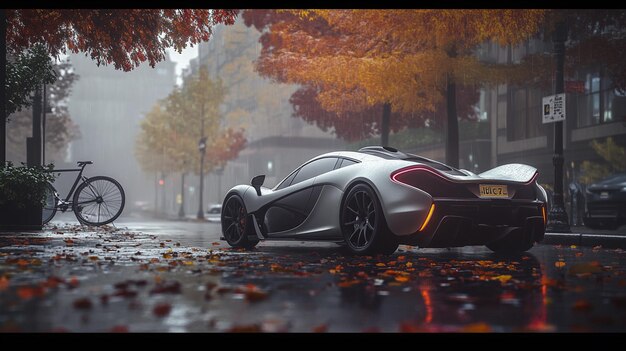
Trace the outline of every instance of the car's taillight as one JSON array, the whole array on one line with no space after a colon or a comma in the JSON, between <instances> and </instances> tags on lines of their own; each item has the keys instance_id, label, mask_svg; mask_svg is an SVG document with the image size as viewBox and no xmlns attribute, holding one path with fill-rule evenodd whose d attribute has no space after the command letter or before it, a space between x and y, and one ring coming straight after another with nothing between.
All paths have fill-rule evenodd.
<instances>
[{"instance_id":1,"label":"car's taillight","mask_svg":"<svg viewBox=\"0 0 626 351\"><path fill-rule=\"evenodd\" d=\"M435 204L433 203L430 208L428 213L423 223L419 229L418 231L421 231L426 227L430 220L434 212L435 208Z\"/></svg>"},{"instance_id":2,"label":"car's taillight","mask_svg":"<svg viewBox=\"0 0 626 351\"><path fill-rule=\"evenodd\" d=\"M422 165L410 166L396 171L391 174L392 181L402 184L417 188L426 192L433 197L475 198L476 196L468 189L467 184L459 183L447 178L432 168Z\"/></svg>"}]
</instances>

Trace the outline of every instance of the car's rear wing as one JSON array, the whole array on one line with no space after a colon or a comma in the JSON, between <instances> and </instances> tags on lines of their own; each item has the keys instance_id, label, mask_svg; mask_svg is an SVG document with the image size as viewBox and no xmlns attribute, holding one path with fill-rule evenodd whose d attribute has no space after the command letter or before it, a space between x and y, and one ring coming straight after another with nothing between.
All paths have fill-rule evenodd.
<instances>
[{"instance_id":1,"label":"car's rear wing","mask_svg":"<svg viewBox=\"0 0 626 351\"><path fill-rule=\"evenodd\" d=\"M477 175L482 178L503 180L523 183L527 183L531 181L537 172L537 169L531 166L526 165L522 164L508 164L499 166L479 174Z\"/></svg>"}]
</instances>

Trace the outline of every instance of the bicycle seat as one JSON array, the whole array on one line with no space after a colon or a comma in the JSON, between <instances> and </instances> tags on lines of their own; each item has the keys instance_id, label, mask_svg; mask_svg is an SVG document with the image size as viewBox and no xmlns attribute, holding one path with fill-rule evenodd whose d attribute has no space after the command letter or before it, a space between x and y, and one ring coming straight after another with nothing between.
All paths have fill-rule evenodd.
<instances>
[{"instance_id":1,"label":"bicycle seat","mask_svg":"<svg viewBox=\"0 0 626 351\"><path fill-rule=\"evenodd\" d=\"M94 164L93 163L92 161L79 161L77 162L78 166L82 166L90 164Z\"/></svg>"}]
</instances>

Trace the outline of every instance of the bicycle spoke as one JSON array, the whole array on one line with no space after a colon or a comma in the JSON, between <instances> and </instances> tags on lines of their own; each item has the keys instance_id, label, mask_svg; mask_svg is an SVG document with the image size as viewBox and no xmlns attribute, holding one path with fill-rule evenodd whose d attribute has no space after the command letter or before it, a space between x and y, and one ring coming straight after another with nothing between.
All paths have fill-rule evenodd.
<instances>
[{"instance_id":1,"label":"bicycle spoke","mask_svg":"<svg viewBox=\"0 0 626 351\"><path fill-rule=\"evenodd\" d=\"M83 222L90 225L100 225L109 223L117 218L123 210L124 202L124 193L122 188L115 181L105 177L94 177L83 182L77 191L78 191L74 198L74 206L77 216L81 217Z\"/></svg>"}]
</instances>

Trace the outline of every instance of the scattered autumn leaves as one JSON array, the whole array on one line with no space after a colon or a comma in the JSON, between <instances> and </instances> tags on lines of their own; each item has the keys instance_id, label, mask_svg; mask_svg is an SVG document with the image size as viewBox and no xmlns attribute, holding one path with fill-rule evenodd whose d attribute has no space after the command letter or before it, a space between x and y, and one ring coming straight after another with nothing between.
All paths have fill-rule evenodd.
<instances>
[{"instance_id":1,"label":"scattered autumn leaves","mask_svg":"<svg viewBox=\"0 0 626 351\"><path fill-rule=\"evenodd\" d=\"M439 309L451 308L461 314L495 302L513 308L531 303L533 309L544 309L551 304L554 294L566 293L577 298L571 301L571 310L577 315L601 321L599 302L589 300L582 294L590 284L614 283L623 288L626 284L622 267L605 264L598 255L608 251L599 247L584 250L575 246L557 247L557 261L541 263L530 254L508 259L480 255L478 259L415 253L406 246L394 256L351 257L332 250L329 254L320 254L314 250L304 254L274 254L266 252L216 248L218 242L208 243L206 248L188 247L170 239L160 240L154 236L107 229L85 236L76 227L74 231L64 228L43 238L1 238L0 246L0 299L15 298L23 302L47 298L48 293L74 290L76 297L69 301L73 310L85 315L96 315L104 308L126 301L130 311L146 304L150 314L160 320L169 316L179 303L200 290L204 308L240 300L250 308L283 302L283 290L291 291L312 281L321 281L317 286L303 290L312 299L336 288L348 300L364 295L382 297L404 293L413 294L418 310L427 315L422 319L398 322L396 330L404 332L425 331L488 332L501 330L488 322L470 318L466 323L448 324L439 317ZM49 267L92 267L98 270L124 266L134 269L138 276L101 286L97 295L87 293L93 286L92 275L62 277L54 275L36 279ZM263 321L247 324L209 324L209 329L238 332L269 331L288 331L291 327L288 321ZM542 312L541 318L532 320L521 331L554 331L556 327L547 323L546 314ZM619 311L626 309L626 295L609 296L608 303ZM312 332L332 331L332 323L325 322L308 328ZM128 326L117 325L104 329L111 332L128 332ZM380 331L380 325L363 328L368 331ZM43 252L37 248L39 244L51 248ZM193 277L192 284L185 277Z\"/></svg>"}]
</instances>

